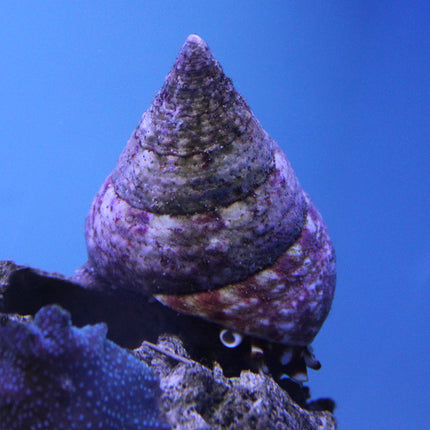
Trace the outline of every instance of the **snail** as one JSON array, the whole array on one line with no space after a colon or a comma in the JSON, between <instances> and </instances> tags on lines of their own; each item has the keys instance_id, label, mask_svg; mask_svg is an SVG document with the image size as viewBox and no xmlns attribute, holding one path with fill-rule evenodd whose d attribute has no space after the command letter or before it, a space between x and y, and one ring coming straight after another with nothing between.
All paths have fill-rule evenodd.
<instances>
[{"instance_id":1,"label":"snail","mask_svg":"<svg viewBox=\"0 0 430 430\"><path fill-rule=\"evenodd\" d=\"M278 145L261 126L244 99L236 90L205 42L198 35L189 35L163 85L131 136L113 171L107 178L93 201L86 223L86 237L89 262L74 278L82 281L84 272L91 273L117 287L141 293L180 313L197 316L220 325L220 342L229 348L237 348L245 335L255 340L252 355L264 354L258 340L284 346L280 359L285 365L300 356L310 368L319 366L308 348L328 315L334 295L336 273L334 249L320 214L300 185L288 160Z\"/></svg>"}]
</instances>

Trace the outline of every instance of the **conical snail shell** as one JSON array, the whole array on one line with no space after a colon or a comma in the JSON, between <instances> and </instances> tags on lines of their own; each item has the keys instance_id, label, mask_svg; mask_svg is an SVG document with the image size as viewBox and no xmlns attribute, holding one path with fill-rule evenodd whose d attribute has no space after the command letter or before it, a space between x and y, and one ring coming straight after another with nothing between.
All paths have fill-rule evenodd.
<instances>
[{"instance_id":1,"label":"conical snail shell","mask_svg":"<svg viewBox=\"0 0 430 430\"><path fill-rule=\"evenodd\" d=\"M142 292L181 312L200 316L236 331L277 342L295 345L308 345L317 333L329 312L335 287L335 260L333 248L321 216L300 186L288 160L278 146L263 129L243 98L238 94L203 40L194 34L187 39L161 90L133 133L113 172L108 177L94 200L86 223L86 236L90 263L99 275L117 286Z\"/></svg>"}]
</instances>

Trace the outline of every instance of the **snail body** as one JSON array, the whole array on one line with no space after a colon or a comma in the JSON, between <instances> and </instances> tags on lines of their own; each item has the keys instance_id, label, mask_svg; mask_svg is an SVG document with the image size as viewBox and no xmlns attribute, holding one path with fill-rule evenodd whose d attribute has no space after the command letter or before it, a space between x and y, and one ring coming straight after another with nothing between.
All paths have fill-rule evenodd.
<instances>
[{"instance_id":1,"label":"snail body","mask_svg":"<svg viewBox=\"0 0 430 430\"><path fill-rule=\"evenodd\" d=\"M273 139L265 132L242 96L238 94L204 41L196 35L190 35L187 39L162 88L130 138L114 170L108 177L93 201L86 223L86 236L90 267L97 275L118 287L141 292L182 313L200 316L235 332L281 344L305 347L311 343L329 313L335 287L335 261L334 250L321 216L301 187L287 158Z\"/></svg>"}]
</instances>

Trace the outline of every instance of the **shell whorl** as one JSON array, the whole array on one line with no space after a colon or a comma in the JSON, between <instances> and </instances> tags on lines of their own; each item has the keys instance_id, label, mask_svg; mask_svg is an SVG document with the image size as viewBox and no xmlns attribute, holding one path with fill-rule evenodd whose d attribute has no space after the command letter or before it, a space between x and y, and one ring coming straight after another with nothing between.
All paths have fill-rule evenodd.
<instances>
[{"instance_id":1,"label":"shell whorl","mask_svg":"<svg viewBox=\"0 0 430 430\"><path fill-rule=\"evenodd\" d=\"M245 100L236 92L230 79L225 76L220 65L214 58L205 42L197 36L193 35L188 38L163 86L130 139L112 175L116 193L134 207L160 214L182 215L198 212L207 212L243 199L259 185L265 182L274 167L272 147L273 142L252 114Z\"/></svg>"},{"instance_id":2,"label":"shell whorl","mask_svg":"<svg viewBox=\"0 0 430 430\"><path fill-rule=\"evenodd\" d=\"M95 198L87 219L86 234L90 262L98 274L115 285L155 296L159 301L181 312L198 315L238 331L279 342L306 345L311 342L328 314L333 296L335 280L334 252L323 221L299 183L287 159L278 146L263 129L244 99L238 94L203 40L192 34L186 41L162 88L130 138L115 168Z\"/></svg>"}]
</instances>

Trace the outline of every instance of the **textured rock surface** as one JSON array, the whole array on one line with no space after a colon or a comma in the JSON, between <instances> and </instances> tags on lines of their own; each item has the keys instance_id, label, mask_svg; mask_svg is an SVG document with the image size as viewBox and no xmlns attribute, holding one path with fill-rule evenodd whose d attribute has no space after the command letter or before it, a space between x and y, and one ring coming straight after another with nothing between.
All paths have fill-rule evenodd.
<instances>
[{"instance_id":1,"label":"textured rock surface","mask_svg":"<svg viewBox=\"0 0 430 430\"><path fill-rule=\"evenodd\" d=\"M72 327L69 314L58 306L53 305L42 308L36 315L33 322L20 322L2 318L0 328L0 430L62 429L147 430L169 428L159 412L157 405L159 394L157 378L147 365L138 360L129 353L106 339L106 325L100 324L79 329Z\"/></svg>"},{"instance_id":2,"label":"textured rock surface","mask_svg":"<svg viewBox=\"0 0 430 430\"><path fill-rule=\"evenodd\" d=\"M59 357L59 350L55 352L55 345L68 351L65 364L66 368L75 359L76 370L81 368L77 375L82 377L82 353L87 347L89 353L99 345L105 345L104 332L101 326L89 327L83 331L69 326L67 319L59 308L50 315L45 312L38 317L36 326L10 323L10 312L21 314L36 312L39 307L56 301L71 310L73 320L91 322L107 320L117 342L132 343L126 333L114 327L121 324L138 331L139 325L145 334L142 320L134 319L133 305L137 301L127 296L123 297L124 291L118 291L119 296L86 290L62 277L6 262L0 262L0 311L6 313L1 316L0 343L0 352L0 369L7 369L8 381L0 388L9 392L0 394L0 430L31 429L31 426L19 426L19 422L5 428L4 414L20 414L20 405L29 405L42 394L34 387L27 387L16 380L31 370L45 399L55 399L59 394L59 390L67 395L68 385L60 384L64 379L59 378L56 371L57 359L46 367L47 359L51 353ZM214 371L189 358L181 343L175 337L167 336L159 344L168 354L157 352L151 345L143 344L136 353L160 377L160 406L171 426L177 430L214 429L335 429L334 416L326 410L333 410L333 401L327 398L308 403L306 393L290 391L296 401L268 376L245 371L239 377L225 378L222 374L230 363L238 359L236 355L229 356L223 367L215 366ZM107 360L102 367L90 375L86 374L86 383L112 386L120 380L126 382L135 372L126 365L114 374ZM32 357L32 364L25 369L20 365L23 361L20 344L13 339L25 337L34 332L38 350L33 348L28 351L28 357ZM97 425L101 422L104 429L140 429L138 425L111 427L98 420ZM145 398L142 402L145 411L148 404L147 394L134 391L136 399ZM109 342L114 353L129 356L126 351ZM46 429L62 428L59 423L68 420L62 414L55 427L40 427ZM95 342L85 346L85 337L93 332ZM216 348L215 341L210 341L212 348L207 350L207 358ZM70 340L66 346L62 340L61 333L66 333ZM113 304L117 306L118 319L112 318ZM143 386L154 388L151 381L144 379ZM205 330L200 337L196 333L198 344L204 341ZM37 361L34 356L40 353L45 353L44 359ZM58 327L54 331L46 329L46 321L51 321L47 326ZM77 392L70 394L74 405L77 398ZM76 346L76 351L73 346L73 339L83 341ZM67 428L86 429L78 424ZM59 410L52 410L52 404L50 410L59 417ZM189 317L180 316L177 325L181 325L181 319ZM151 401L154 412L157 406ZM13 400L9 391L15 393ZM173 318L169 324L174 327ZM99 410L95 404L92 410ZM132 326L127 316L131 318Z\"/></svg>"},{"instance_id":3,"label":"textured rock surface","mask_svg":"<svg viewBox=\"0 0 430 430\"><path fill-rule=\"evenodd\" d=\"M336 429L336 424L333 415L327 411L312 411L304 409L297 405L286 392L279 387L270 376L244 371L236 378L225 378L220 367L216 366L211 370L194 361L185 362L168 356L169 352L184 358L186 352L176 338L166 337L158 343L168 354L162 354L145 344L135 351L137 355L151 366L159 376L162 391L161 404L168 421L175 430L190 430L194 429L205 430L215 429L219 430L248 429L268 430L272 429L323 430Z\"/></svg>"}]
</instances>

